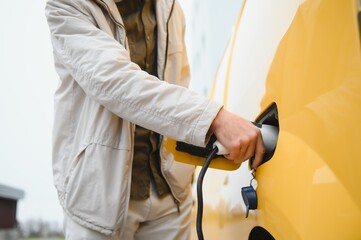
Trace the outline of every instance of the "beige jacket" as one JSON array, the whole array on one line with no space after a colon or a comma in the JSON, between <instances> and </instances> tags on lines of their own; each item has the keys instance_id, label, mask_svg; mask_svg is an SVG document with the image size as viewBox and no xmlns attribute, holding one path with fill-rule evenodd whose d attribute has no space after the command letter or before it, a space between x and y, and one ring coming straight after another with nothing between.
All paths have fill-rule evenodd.
<instances>
[{"instance_id":1,"label":"beige jacket","mask_svg":"<svg viewBox=\"0 0 361 240\"><path fill-rule=\"evenodd\" d=\"M66 213L82 225L107 235L122 232L129 202L134 128L135 123L171 138L201 146L205 144L209 127L221 107L218 103L211 101L185 88L188 84L189 68L184 43L184 17L178 2L173 0L158 0L156 5L158 40L158 72L160 80L140 70L138 66L130 61L125 30L114 0L49 0L46 5L46 14L51 34L56 70L60 78L59 84L55 94L55 118L53 130L53 174L60 201ZM194 166L179 163L162 147L161 153L162 159L161 165L164 176L169 184L176 203L182 201L189 191Z\"/></svg>"}]
</instances>

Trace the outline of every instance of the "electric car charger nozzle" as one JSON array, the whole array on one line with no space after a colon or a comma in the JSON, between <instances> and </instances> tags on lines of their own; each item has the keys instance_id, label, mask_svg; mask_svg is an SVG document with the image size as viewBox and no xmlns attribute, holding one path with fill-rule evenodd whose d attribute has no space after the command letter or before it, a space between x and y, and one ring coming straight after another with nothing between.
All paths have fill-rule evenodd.
<instances>
[{"instance_id":1,"label":"electric car charger nozzle","mask_svg":"<svg viewBox=\"0 0 361 240\"><path fill-rule=\"evenodd\" d=\"M256 126L260 128L261 133L263 141L265 148L265 152L264 156L260 165L266 162L271 159L274 153L276 147L278 136L279 128L276 126L261 124L254 123ZM216 141L215 142L212 147L217 147L218 151L217 155L225 155L229 153L229 152L220 142ZM253 156L250 160L250 167L254 161L254 157Z\"/></svg>"}]
</instances>

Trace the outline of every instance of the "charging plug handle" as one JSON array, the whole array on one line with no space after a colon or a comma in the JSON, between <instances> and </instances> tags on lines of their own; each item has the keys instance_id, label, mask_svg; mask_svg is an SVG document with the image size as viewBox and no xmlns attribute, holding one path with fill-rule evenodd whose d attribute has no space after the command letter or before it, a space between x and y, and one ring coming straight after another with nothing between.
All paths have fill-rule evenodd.
<instances>
[{"instance_id":1,"label":"charging plug handle","mask_svg":"<svg viewBox=\"0 0 361 240\"><path fill-rule=\"evenodd\" d=\"M265 148L265 153L261 164L265 163L267 161L272 158L273 155L276 148L277 141L278 137L279 129L277 126L275 126L264 124L252 123L256 126L260 128L261 133ZM218 140L214 142L213 147L217 147L218 151L217 155L224 155L229 154L229 152ZM250 160L251 165L254 159L254 158L253 156Z\"/></svg>"}]
</instances>

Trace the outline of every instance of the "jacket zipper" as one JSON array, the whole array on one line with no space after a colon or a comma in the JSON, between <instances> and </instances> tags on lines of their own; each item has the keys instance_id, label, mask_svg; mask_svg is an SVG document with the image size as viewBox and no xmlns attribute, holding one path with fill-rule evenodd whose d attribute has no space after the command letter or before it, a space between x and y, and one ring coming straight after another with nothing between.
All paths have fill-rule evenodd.
<instances>
[{"instance_id":1,"label":"jacket zipper","mask_svg":"<svg viewBox=\"0 0 361 240\"><path fill-rule=\"evenodd\" d=\"M165 75L166 66L167 62L168 49L169 41L169 22L172 15L175 3L175 0L173 0L171 10L168 17L166 25L167 25L167 33L166 44L165 59L163 71L163 79ZM178 198L177 199L172 188L164 173L162 166L161 169L160 167L163 176L169 187L173 198L177 208L177 212L180 213L180 202ZM160 138L159 149L161 146L161 144L163 140L163 136L161 135L160 134Z\"/></svg>"},{"instance_id":2,"label":"jacket zipper","mask_svg":"<svg viewBox=\"0 0 361 240\"><path fill-rule=\"evenodd\" d=\"M102 0L98 0L99 4L100 2L101 4L107 11L110 17L115 24L120 27L124 30L125 34L124 44L126 45L126 29L124 25L116 20L112 14L108 5Z\"/></svg>"},{"instance_id":3,"label":"jacket zipper","mask_svg":"<svg viewBox=\"0 0 361 240\"><path fill-rule=\"evenodd\" d=\"M169 23L171 16L172 15L175 3L175 0L173 0L173 1L171 9L167 22L167 35L166 44L165 59L164 57L165 61L163 71L163 78L165 77L165 73L167 62L168 49L169 37Z\"/></svg>"},{"instance_id":4,"label":"jacket zipper","mask_svg":"<svg viewBox=\"0 0 361 240\"><path fill-rule=\"evenodd\" d=\"M102 0L98 0L103 6L104 7L105 7L109 15L114 22L115 23L119 26L123 28L125 31L125 26L116 20L113 15L112 15L110 10L107 4Z\"/></svg>"},{"instance_id":5,"label":"jacket zipper","mask_svg":"<svg viewBox=\"0 0 361 240\"><path fill-rule=\"evenodd\" d=\"M165 62L164 60L163 75L163 80L165 76L165 73L167 62L168 49L169 41L169 23L171 16L172 15L175 3L175 0L173 0L171 10L169 14L169 16L167 20L167 32L166 45L165 58L164 56ZM162 140L163 142L163 137L164 136L160 135L159 148L161 144Z\"/></svg>"}]
</instances>

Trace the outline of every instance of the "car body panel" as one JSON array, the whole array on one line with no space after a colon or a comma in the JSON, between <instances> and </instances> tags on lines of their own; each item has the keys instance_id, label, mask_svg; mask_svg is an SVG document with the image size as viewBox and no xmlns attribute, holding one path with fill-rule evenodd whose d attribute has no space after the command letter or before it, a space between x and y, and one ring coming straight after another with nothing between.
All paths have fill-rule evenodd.
<instances>
[{"instance_id":1,"label":"car body panel","mask_svg":"<svg viewBox=\"0 0 361 240\"><path fill-rule=\"evenodd\" d=\"M204 181L204 202L205 206L203 226L206 239L248 239L249 233L254 226L261 226L277 239L361 239L361 92L361 66L360 35L358 21L359 3L355 0L279 0L275 1L259 0L246 1L240 12L233 35L218 70L212 90L211 97L224 103L227 109L251 120L255 119L273 103L277 105L280 131L276 150L272 159L257 169L256 173L257 183L258 209L251 212L249 217L245 219L245 209L240 193L241 187L249 185L251 176L247 163L243 163L239 169L229 172L209 169Z\"/></svg>"}]
</instances>

